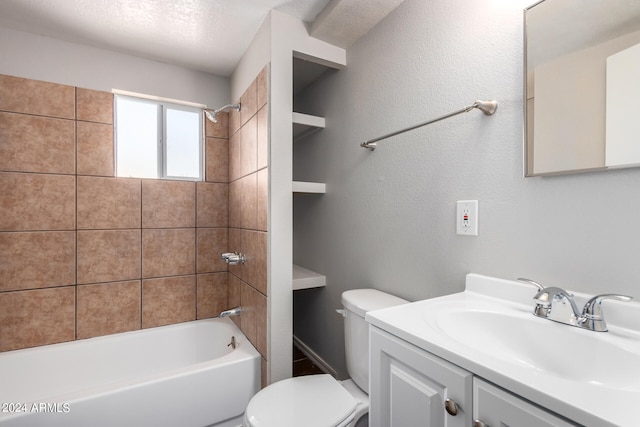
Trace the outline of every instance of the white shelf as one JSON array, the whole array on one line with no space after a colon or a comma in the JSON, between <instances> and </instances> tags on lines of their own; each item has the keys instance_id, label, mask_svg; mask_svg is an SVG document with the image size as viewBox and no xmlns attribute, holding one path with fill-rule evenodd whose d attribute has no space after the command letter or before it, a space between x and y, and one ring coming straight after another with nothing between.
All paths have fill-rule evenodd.
<instances>
[{"instance_id":1,"label":"white shelf","mask_svg":"<svg viewBox=\"0 0 640 427\"><path fill-rule=\"evenodd\" d=\"M300 266L293 264L293 290L307 289L312 288L322 287L326 286L326 276L320 274L304 268Z\"/></svg>"},{"instance_id":2,"label":"white shelf","mask_svg":"<svg viewBox=\"0 0 640 427\"><path fill-rule=\"evenodd\" d=\"M294 141L301 139L318 130L325 128L325 118L301 113L293 112L293 137Z\"/></svg>"},{"instance_id":3,"label":"white shelf","mask_svg":"<svg viewBox=\"0 0 640 427\"><path fill-rule=\"evenodd\" d=\"M320 194L326 193L326 184L324 183L309 182L293 181L293 186L292 186L294 194L295 193Z\"/></svg>"}]
</instances>

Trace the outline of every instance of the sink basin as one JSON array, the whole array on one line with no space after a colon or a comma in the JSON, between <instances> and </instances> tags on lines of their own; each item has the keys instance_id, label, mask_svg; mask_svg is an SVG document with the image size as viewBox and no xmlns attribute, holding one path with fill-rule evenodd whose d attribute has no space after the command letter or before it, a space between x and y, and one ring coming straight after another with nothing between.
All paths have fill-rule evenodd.
<instances>
[{"instance_id":1,"label":"sink basin","mask_svg":"<svg viewBox=\"0 0 640 427\"><path fill-rule=\"evenodd\" d=\"M640 391L640 370L627 368L640 366L640 347L636 341L615 334L589 331L557 323L515 310L509 310L499 307L480 309L461 309L442 306L435 314L433 310L424 317L427 323L452 339L467 347L499 359L506 363L518 364L536 371L545 373L576 382L583 382L608 388Z\"/></svg>"},{"instance_id":2,"label":"sink basin","mask_svg":"<svg viewBox=\"0 0 640 427\"><path fill-rule=\"evenodd\" d=\"M520 282L469 274L463 292L370 312L365 315L370 324L451 363L477 376L581 425L597 426L637 426L637 408L640 401L640 303L610 301L606 303L605 316L609 328L609 332L595 332L533 316L535 289ZM589 299L589 295L573 292L579 308Z\"/></svg>"}]
</instances>

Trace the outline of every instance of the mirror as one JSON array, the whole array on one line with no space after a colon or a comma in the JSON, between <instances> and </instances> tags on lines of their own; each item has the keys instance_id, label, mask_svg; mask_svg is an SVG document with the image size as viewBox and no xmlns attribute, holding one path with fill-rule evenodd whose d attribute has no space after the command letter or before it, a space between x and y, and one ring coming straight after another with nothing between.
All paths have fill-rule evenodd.
<instances>
[{"instance_id":1,"label":"mirror","mask_svg":"<svg viewBox=\"0 0 640 427\"><path fill-rule=\"evenodd\" d=\"M525 133L524 158L525 176L549 175L640 166L640 0L543 0L524 10L525 16Z\"/></svg>"}]
</instances>

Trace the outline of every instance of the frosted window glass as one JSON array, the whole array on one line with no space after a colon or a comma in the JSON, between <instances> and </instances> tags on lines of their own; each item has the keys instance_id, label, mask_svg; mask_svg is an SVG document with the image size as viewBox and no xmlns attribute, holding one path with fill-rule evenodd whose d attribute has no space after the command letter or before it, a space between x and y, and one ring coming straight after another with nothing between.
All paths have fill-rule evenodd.
<instances>
[{"instance_id":1,"label":"frosted window glass","mask_svg":"<svg viewBox=\"0 0 640 427\"><path fill-rule=\"evenodd\" d=\"M117 114L116 132L117 144L117 177L158 178L158 104L122 98L117 98L116 104Z\"/></svg>"}]
</instances>

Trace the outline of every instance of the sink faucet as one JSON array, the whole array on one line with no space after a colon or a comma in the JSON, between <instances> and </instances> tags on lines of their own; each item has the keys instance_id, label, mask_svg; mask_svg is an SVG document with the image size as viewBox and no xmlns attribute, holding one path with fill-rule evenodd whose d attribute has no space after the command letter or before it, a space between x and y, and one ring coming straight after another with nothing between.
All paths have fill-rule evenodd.
<instances>
[{"instance_id":1,"label":"sink faucet","mask_svg":"<svg viewBox=\"0 0 640 427\"><path fill-rule=\"evenodd\" d=\"M605 332L608 330L603 316L602 301L606 299L613 299L621 301L630 301L633 297L615 294L603 294L597 295L588 300L581 312L579 311L572 294L561 288L557 287L545 287L530 279L518 278L517 280L525 283L532 284L538 288L538 291L533 298L536 303L533 314L539 317L574 326L594 331Z\"/></svg>"}]
</instances>

